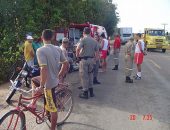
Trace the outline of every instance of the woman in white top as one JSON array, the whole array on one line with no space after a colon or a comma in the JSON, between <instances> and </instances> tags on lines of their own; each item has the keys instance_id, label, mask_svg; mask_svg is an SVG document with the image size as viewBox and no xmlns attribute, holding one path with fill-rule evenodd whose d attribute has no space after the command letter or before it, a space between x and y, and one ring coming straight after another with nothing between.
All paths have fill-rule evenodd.
<instances>
[{"instance_id":1,"label":"woman in white top","mask_svg":"<svg viewBox=\"0 0 170 130\"><path fill-rule=\"evenodd\" d=\"M106 62L108 47L109 49L109 43L107 39L106 38L104 33L101 34L102 41L100 42L102 42L101 45L101 55L100 59L101 57L102 67L102 72L105 72L107 67L107 62Z\"/></svg>"},{"instance_id":2,"label":"woman in white top","mask_svg":"<svg viewBox=\"0 0 170 130\"><path fill-rule=\"evenodd\" d=\"M135 49L134 62L136 63L137 67L137 73L135 79L140 80L141 78L141 65L143 62L144 54L145 44L143 40L141 38L141 34L137 34L136 37L137 35L136 39L137 37L137 41Z\"/></svg>"}]
</instances>

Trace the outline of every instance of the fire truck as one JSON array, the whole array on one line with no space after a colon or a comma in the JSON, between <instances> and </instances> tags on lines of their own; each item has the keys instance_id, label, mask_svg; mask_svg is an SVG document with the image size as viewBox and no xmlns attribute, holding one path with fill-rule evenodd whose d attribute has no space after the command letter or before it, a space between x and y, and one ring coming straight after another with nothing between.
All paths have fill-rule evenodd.
<instances>
[{"instance_id":1,"label":"fire truck","mask_svg":"<svg viewBox=\"0 0 170 130\"><path fill-rule=\"evenodd\" d=\"M67 29L60 28L56 28L56 41L60 43L63 37L68 37L69 39L70 44L72 45L76 45L82 36L83 34L83 29L86 27L90 27L91 29L91 36L93 37L95 33L98 33L100 36L103 32L105 35L107 39L107 36L108 38L107 33L104 27L102 26L91 24L89 22L81 24L71 23Z\"/></svg>"}]
</instances>

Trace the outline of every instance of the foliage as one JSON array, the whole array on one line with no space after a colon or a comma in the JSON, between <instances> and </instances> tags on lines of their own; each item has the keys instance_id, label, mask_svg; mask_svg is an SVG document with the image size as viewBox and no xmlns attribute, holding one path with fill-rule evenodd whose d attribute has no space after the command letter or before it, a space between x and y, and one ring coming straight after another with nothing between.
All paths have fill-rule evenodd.
<instances>
[{"instance_id":1,"label":"foliage","mask_svg":"<svg viewBox=\"0 0 170 130\"><path fill-rule=\"evenodd\" d=\"M5 76L9 69L12 63L17 60L18 57L21 53L19 49L25 38L25 34L29 32L33 32L33 34L40 35L43 29L48 28L53 28L57 26L67 27L71 23L80 23L89 22L95 24L101 25L105 27L109 35L112 35L119 19L116 10L116 6L106 0L0 0L0 82L6 80Z\"/></svg>"}]
</instances>

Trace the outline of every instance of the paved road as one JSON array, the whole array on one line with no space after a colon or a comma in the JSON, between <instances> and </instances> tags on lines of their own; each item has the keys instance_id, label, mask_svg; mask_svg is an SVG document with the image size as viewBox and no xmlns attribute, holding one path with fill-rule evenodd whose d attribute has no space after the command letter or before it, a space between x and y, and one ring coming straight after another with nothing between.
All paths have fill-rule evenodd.
<instances>
[{"instance_id":1,"label":"paved road","mask_svg":"<svg viewBox=\"0 0 170 130\"><path fill-rule=\"evenodd\" d=\"M123 48L121 52L120 70L116 71L111 70L113 62L113 58L111 55L108 59L109 64L107 72L100 74L99 79L103 84L95 86L94 85L95 97L88 100L79 99L78 96L79 90L76 88L80 85L79 80L78 73L73 73L69 75L68 79L72 84L72 88L74 96L74 108L73 112L70 117L65 124L59 127L58 130L170 130L170 66L170 51L164 54L158 51L153 52L149 52L145 58L144 63L142 67L142 81L135 81L134 84L126 84L125 82L124 71ZM49 130L46 124L39 126L32 123L28 123L30 126L33 125L31 129ZM1 110L0 116L3 112L7 110ZM4 89L0 89L0 91L4 91ZM27 118L31 118L27 114ZM134 71L136 70L134 65Z\"/></svg>"}]
</instances>

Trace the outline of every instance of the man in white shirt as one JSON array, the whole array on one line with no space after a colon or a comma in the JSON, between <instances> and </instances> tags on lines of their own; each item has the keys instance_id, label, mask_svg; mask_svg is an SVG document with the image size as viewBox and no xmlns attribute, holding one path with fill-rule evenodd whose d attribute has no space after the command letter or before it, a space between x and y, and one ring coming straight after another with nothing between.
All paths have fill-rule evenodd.
<instances>
[{"instance_id":1,"label":"man in white shirt","mask_svg":"<svg viewBox=\"0 0 170 130\"><path fill-rule=\"evenodd\" d=\"M145 45L144 41L141 39L141 35L139 32L136 36L137 43L136 44L135 50L134 61L136 63L137 67L137 73L135 78L136 80L140 80L141 78L141 65L143 62L144 53Z\"/></svg>"}]
</instances>

